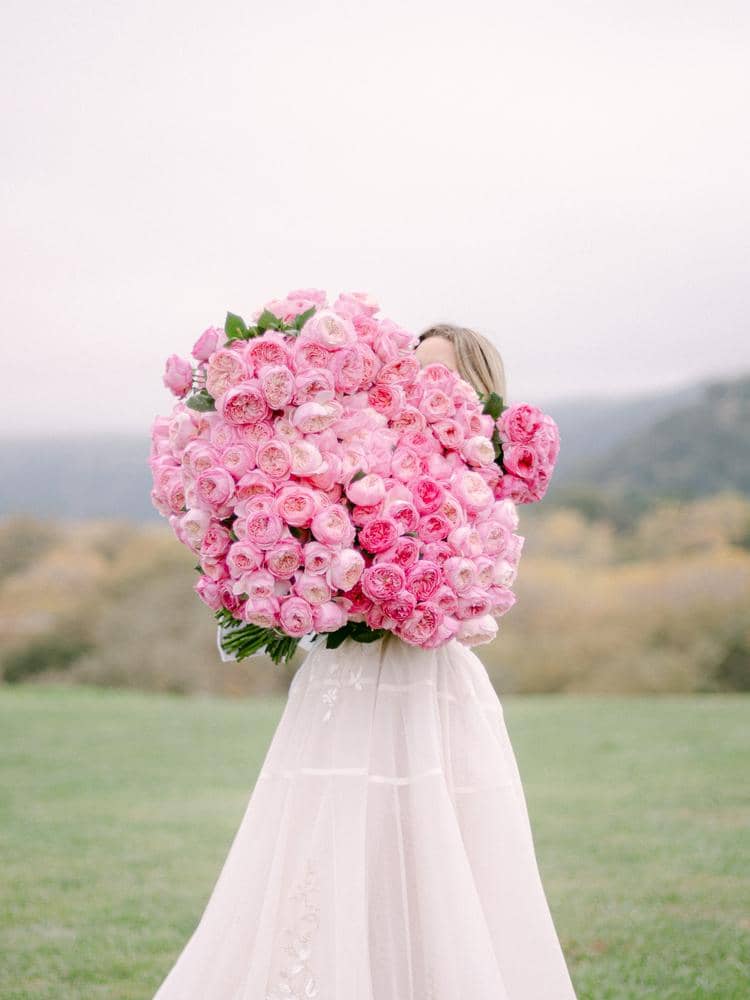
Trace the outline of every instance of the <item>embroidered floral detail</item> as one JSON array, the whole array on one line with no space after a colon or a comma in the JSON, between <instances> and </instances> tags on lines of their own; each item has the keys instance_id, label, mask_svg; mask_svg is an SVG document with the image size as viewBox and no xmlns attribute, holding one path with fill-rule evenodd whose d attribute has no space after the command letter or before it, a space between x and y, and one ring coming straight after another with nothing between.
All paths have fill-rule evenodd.
<instances>
[{"instance_id":1,"label":"embroidered floral detail","mask_svg":"<svg viewBox=\"0 0 750 1000\"><path fill-rule=\"evenodd\" d=\"M298 903L298 914L292 925L283 932L286 942L282 950L288 958L279 972L277 984L270 993L266 993L266 1000L312 1000L320 996L320 987L310 962L313 938L320 922L320 910L318 902L318 885L317 870L312 862L308 861L303 876L290 893L289 900Z\"/></svg>"},{"instance_id":2,"label":"embroidered floral detail","mask_svg":"<svg viewBox=\"0 0 750 1000\"><path fill-rule=\"evenodd\" d=\"M343 688L353 688L359 691L363 689L362 679L364 667L361 661L357 667L347 666L340 657L335 657L328 670L327 685L323 693L322 699L326 710L323 716L323 722L328 722L331 718L338 699L339 694Z\"/></svg>"}]
</instances>

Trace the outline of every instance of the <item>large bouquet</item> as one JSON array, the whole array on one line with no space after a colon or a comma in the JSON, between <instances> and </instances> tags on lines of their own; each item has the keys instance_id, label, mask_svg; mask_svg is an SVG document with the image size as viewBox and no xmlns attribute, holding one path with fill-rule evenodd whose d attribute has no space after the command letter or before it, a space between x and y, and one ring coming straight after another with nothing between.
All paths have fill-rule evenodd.
<instances>
[{"instance_id":1,"label":"large bouquet","mask_svg":"<svg viewBox=\"0 0 750 1000\"><path fill-rule=\"evenodd\" d=\"M364 293L342 293L330 307L323 291L306 288L267 303L249 322L229 312L223 330L210 327L195 342L192 362L173 355L168 359L163 381L178 398L170 415L154 418L149 462L153 475L152 501L180 540L198 556L196 591L227 630L221 646L238 660L263 649L276 661L290 657L302 637L325 632L330 647L348 638L369 642L390 631L415 646L436 647L454 638L468 645L490 641L497 631L497 619L514 604L513 584L524 539L517 532L516 504L542 499L560 448L555 421L524 402L507 408L496 393L483 398L454 372L439 363L422 368L414 354L415 337L390 319L378 318L379 306Z\"/></svg>"}]
</instances>

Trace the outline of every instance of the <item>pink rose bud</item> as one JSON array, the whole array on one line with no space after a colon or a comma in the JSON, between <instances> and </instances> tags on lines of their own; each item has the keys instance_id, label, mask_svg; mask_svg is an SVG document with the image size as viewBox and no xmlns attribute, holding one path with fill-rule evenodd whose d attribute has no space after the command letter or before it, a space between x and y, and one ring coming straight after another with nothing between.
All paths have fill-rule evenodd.
<instances>
[{"instance_id":1,"label":"pink rose bud","mask_svg":"<svg viewBox=\"0 0 750 1000\"><path fill-rule=\"evenodd\" d=\"M176 397L183 397L189 392L192 386L192 379L193 375L192 368L189 362L175 354L171 354L167 360L163 377L163 383Z\"/></svg>"}]
</instances>

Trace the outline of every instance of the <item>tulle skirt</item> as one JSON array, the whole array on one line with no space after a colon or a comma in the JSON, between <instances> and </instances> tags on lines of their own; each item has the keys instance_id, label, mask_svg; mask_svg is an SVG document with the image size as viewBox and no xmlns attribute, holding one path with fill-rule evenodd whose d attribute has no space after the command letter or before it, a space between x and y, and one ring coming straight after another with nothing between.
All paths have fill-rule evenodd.
<instances>
[{"instance_id":1,"label":"tulle skirt","mask_svg":"<svg viewBox=\"0 0 750 1000\"><path fill-rule=\"evenodd\" d=\"M336 650L315 646L293 678L287 702L239 828L198 925L153 1000L562 1000L575 996L540 879L523 790L498 699L482 663L473 652L454 641L436 650L418 650L391 636L367 646L348 640Z\"/></svg>"}]
</instances>

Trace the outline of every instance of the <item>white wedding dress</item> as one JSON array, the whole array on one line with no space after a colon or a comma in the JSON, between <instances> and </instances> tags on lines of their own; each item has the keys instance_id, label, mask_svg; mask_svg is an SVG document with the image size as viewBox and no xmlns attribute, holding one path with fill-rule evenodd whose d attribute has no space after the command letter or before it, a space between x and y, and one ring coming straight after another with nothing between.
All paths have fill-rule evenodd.
<instances>
[{"instance_id":1,"label":"white wedding dress","mask_svg":"<svg viewBox=\"0 0 750 1000\"><path fill-rule=\"evenodd\" d=\"M500 703L481 660L455 640L434 651L415 648L390 635L370 645L347 640L335 651L317 642L293 678L286 705L239 828L198 925L153 1000L539 1000L566 1000L575 996L540 879L524 795Z\"/></svg>"}]
</instances>

